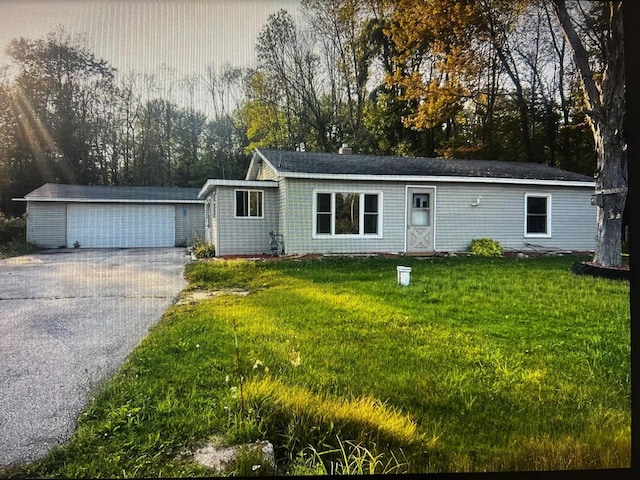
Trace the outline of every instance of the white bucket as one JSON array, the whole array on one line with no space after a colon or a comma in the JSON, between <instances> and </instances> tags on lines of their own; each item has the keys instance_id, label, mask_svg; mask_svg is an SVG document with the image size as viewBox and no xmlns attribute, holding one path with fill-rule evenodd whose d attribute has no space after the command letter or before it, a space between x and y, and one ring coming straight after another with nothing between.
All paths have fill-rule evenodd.
<instances>
[{"instance_id":1,"label":"white bucket","mask_svg":"<svg viewBox=\"0 0 640 480\"><path fill-rule=\"evenodd\" d=\"M408 286L410 283L411 267L403 266L397 266L397 279L398 285L404 286Z\"/></svg>"}]
</instances>

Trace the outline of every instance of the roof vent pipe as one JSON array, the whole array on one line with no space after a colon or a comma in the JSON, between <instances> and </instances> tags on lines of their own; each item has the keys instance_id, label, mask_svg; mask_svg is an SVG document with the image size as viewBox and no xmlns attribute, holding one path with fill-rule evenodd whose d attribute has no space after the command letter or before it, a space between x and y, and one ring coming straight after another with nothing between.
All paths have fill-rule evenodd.
<instances>
[{"instance_id":1,"label":"roof vent pipe","mask_svg":"<svg viewBox=\"0 0 640 480\"><path fill-rule=\"evenodd\" d=\"M338 154L352 154L352 148L348 146L348 144L347 143L343 143L339 150Z\"/></svg>"}]
</instances>

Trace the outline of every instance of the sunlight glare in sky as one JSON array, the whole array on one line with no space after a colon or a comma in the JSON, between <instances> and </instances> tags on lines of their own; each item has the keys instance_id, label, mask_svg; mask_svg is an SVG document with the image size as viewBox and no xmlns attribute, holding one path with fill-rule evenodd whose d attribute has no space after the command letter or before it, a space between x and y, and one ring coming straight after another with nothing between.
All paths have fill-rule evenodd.
<instances>
[{"instance_id":1,"label":"sunlight glare in sky","mask_svg":"<svg viewBox=\"0 0 640 480\"><path fill-rule=\"evenodd\" d=\"M299 0L95 0L0 0L0 65L10 62L4 51L11 39L21 37L37 39L61 26L70 34L84 39L84 44L99 57L105 59L123 75L131 71L143 74L157 74L165 67L174 69L178 78L198 74L203 74L208 64L221 65L227 62L235 66L255 66L255 46L257 35L266 22L268 16L283 7L296 17L299 9Z\"/></svg>"}]
</instances>

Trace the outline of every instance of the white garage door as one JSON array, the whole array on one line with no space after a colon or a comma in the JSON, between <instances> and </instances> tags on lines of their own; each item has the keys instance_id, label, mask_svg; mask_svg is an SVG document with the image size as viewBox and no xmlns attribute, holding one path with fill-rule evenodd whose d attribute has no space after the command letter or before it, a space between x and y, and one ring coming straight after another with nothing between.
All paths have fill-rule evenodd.
<instances>
[{"instance_id":1,"label":"white garage door","mask_svg":"<svg viewBox=\"0 0 640 480\"><path fill-rule=\"evenodd\" d=\"M155 247L173 247L175 243L175 205L119 204L77 204L69 203L67 213L67 247L72 248L77 241L81 247L114 248Z\"/></svg>"}]
</instances>

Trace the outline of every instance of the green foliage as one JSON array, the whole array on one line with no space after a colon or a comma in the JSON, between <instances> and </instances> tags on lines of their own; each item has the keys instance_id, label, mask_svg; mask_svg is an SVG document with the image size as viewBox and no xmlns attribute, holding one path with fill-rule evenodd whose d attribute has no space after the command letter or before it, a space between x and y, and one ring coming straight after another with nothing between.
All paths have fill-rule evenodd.
<instances>
[{"instance_id":1,"label":"green foliage","mask_svg":"<svg viewBox=\"0 0 640 480\"><path fill-rule=\"evenodd\" d=\"M26 217L6 217L0 210L0 245L12 242L22 242L26 241Z\"/></svg>"},{"instance_id":2,"label":"green foliage","mask_svg":"<svg viewBox=\"0 0 640 480\"><path fill-rule=\"evenodd\" d=\"M198 240L193 246L193 251L194 255L198 258L211 258L215 257L216 250L214 245L201 240Z\"/></svg>"},{"instance_id":3,"label":"green foliage","mask_svg":"<svg viewBox=\"0 0 640 480\"><path fill-rule=\"evenodd\" d=\"M401 289L396 286L396 260L329 258L305 261L250 262L246 261L195 262L186 267L190 288L217 290L233 286L252 291L248 296L223 295L197 303L173 306L81 416L71 442L17 473L34 477L179 477L212 474L194 463L187 454L217 435L234 444L268 439L275 447L277 474L376 473L606 468L630 466L630 320L628 283L571 275L572 257L543 257L530 259L455 257L404 260L412 269L412 285ZM240 405L234 357L234 321L237 325L240 365L245 381L245 410ZM232 471L253 474L257 459L249 455Z\"/></svg>"},{"instance_id":4,"label":"green foliage","mask_svg":"<svg viewBox=\"0 0 640 480\"><path fill-rule=\"evenodd\" d=\"M36 252L38 248L36 244L19 241L10 241L4 244L0 244L0 259L5 258L24 255Z\"/></svg>"},{"instance_id":5,"label":"green foliage","mask_svg":"<svg viewBox=\"0 0 640 480\"><path fill-rule=\"evenodd\" d=\"M480 239L473 239L470 246L470 252L474 255L482 257L499 257L503 255L503 250L499 242L488 238L482 238Z\"/></svg>"},{"instance_id":6,"label":"green foliage","mask_svg":"<svg viewBox=\"0 0 640 480\"><path fill-rule=\"evenodd\" d=\"M18 217L8 218L0 211L0 259L9 257L18 256L34 252L37 250L37 246L31 243L26 242L26 217Z\"/></svg>"}]
</instances>

